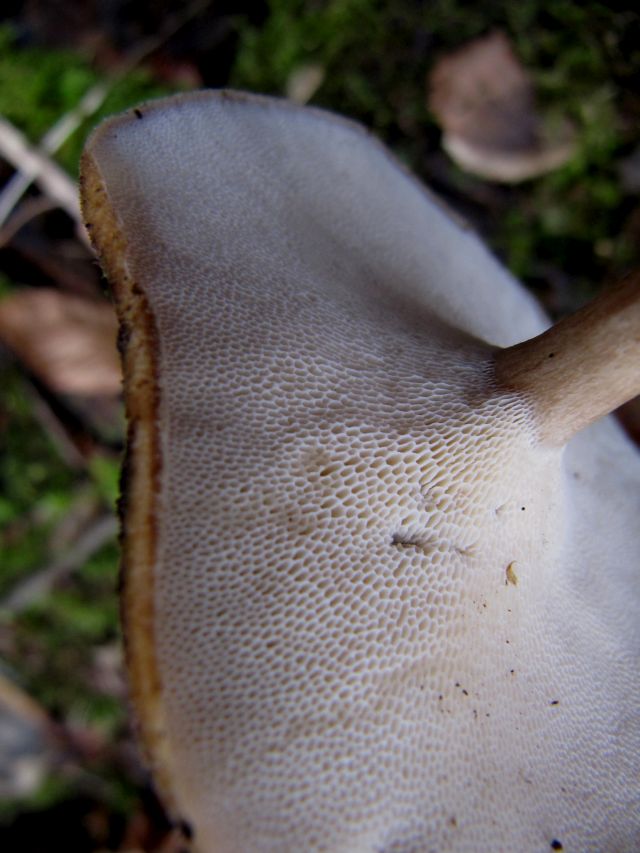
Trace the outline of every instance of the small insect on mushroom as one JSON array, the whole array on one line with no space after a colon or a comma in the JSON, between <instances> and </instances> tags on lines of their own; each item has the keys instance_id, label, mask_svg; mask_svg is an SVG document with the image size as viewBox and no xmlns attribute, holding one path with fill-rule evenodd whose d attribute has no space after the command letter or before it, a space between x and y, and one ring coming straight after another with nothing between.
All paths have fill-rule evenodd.
<instances>
[{"instance_id":1,"label":"small insect on mushroom","mask_svg":"<svg viewBox=\"0 0 640 853\"><path fill-rule=\"evenodd\" d=\"M123 516L124 620L131 691L149 764L170 810L192 826L194 851L329 851L346 853L561 849L640 850L640 455L612 418L599 418L640 390L639 276L629 278L553 329L533 299L452 216L369 135L345 119L268 98L212 91L145 104L141 122L132 112L104 123L90 139L82 161L82 202L96 250L110 281L123 331L126 406L129 420L127 477ZM515 594L514 554L520 580Z\"/></svg>"}]
</instances>

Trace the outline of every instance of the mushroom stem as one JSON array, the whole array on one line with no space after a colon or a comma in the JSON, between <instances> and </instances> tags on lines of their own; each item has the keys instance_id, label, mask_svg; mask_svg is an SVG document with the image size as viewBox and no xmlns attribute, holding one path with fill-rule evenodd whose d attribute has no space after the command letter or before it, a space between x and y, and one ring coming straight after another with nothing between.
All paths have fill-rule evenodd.
<instances>
[{"instance_id":1,"label":"mushroom stem","mask_svg":"<svg viewBox=\"0 0 640 853\"><path fill-rule=\"evenodd\" d=\"M640 393L640 268L604 292L575 314L561 321L541 335L498 352L495 358L495 379L500 387L525 394L533 403L538 417L540 438L545 445L558 446L565 444L575 433Z\"/></svg>"}]
</instances>

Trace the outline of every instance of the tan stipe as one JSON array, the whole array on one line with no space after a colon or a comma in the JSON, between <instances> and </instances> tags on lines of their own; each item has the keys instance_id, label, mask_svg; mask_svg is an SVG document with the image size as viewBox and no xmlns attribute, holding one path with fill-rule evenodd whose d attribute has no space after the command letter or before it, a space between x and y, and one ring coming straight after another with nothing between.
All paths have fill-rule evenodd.
<instances>
[{"instance_id":1,"label":"tan stipe","mask_svg":"<svg viewBox=\"0 0 640 853\"><path fill-rule=\"evenodd\" d=\"M496 379L502 388L525 394L534 405L538 418L541 441L552 446L561 446L579 431L640 393L640 270L636 270L614 286L607 288L594 300L578 312L558 323L541 335L499 352L496 358Z\"/></svg>"}]
</instances>

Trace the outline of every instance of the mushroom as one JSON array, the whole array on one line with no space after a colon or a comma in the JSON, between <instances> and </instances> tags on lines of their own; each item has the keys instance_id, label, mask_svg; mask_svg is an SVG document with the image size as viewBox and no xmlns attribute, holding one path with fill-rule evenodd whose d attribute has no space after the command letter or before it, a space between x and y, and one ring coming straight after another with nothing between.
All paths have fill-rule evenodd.
<instances>
[{"instance_id":1,"label":"mushroom","mask_svg":"<svg viewBox=\"0 0 640 853\"><path fill-rule=\"evenodd\" d=\"M551 330L541 309L471 233L357 125L326 113L262 97L222 91L183 95L143 106L100 126L88 143L82 162L83 215L115 297L120 323L129 429L123 516L123 611L132 697L150 767L170 810L190 823L197 851L314 851L635 850L640 848L640 581L640 454L611 417L593 422L640 390L640 301L637 275Z\"/></svg>"}]
</instances>

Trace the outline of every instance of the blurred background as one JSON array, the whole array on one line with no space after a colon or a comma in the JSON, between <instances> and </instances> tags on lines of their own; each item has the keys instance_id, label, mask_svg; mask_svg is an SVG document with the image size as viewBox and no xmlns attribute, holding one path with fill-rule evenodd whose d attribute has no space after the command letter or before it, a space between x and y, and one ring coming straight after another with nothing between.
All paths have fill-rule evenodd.
<instances>
[{"instance_id":1,"label":"blurred background","mask_svg":"<svg viewBox=\"0 0 640 853\"><path fill-rule=\"evenodd\" d=\"M0 849L8 851L178 851L185 842L168 824L137 755L126 698L118 620L116 504L123 432L115 322L103 281L80 225L76 188L78 158L88 131L104 116L159 95L201 87L229 86L280 95L344 113L372 128L403 161L465 217L556 318L576 309L601 287L638 264L640 252L640 18L636 4L529 0L465 2L458 0L237 0L184 3L152 0L33 0L21 3L4 0L0 14ZM626 407L625 426L637 438L640 432L637 402Z\"/></svg>"}]
</instances>

